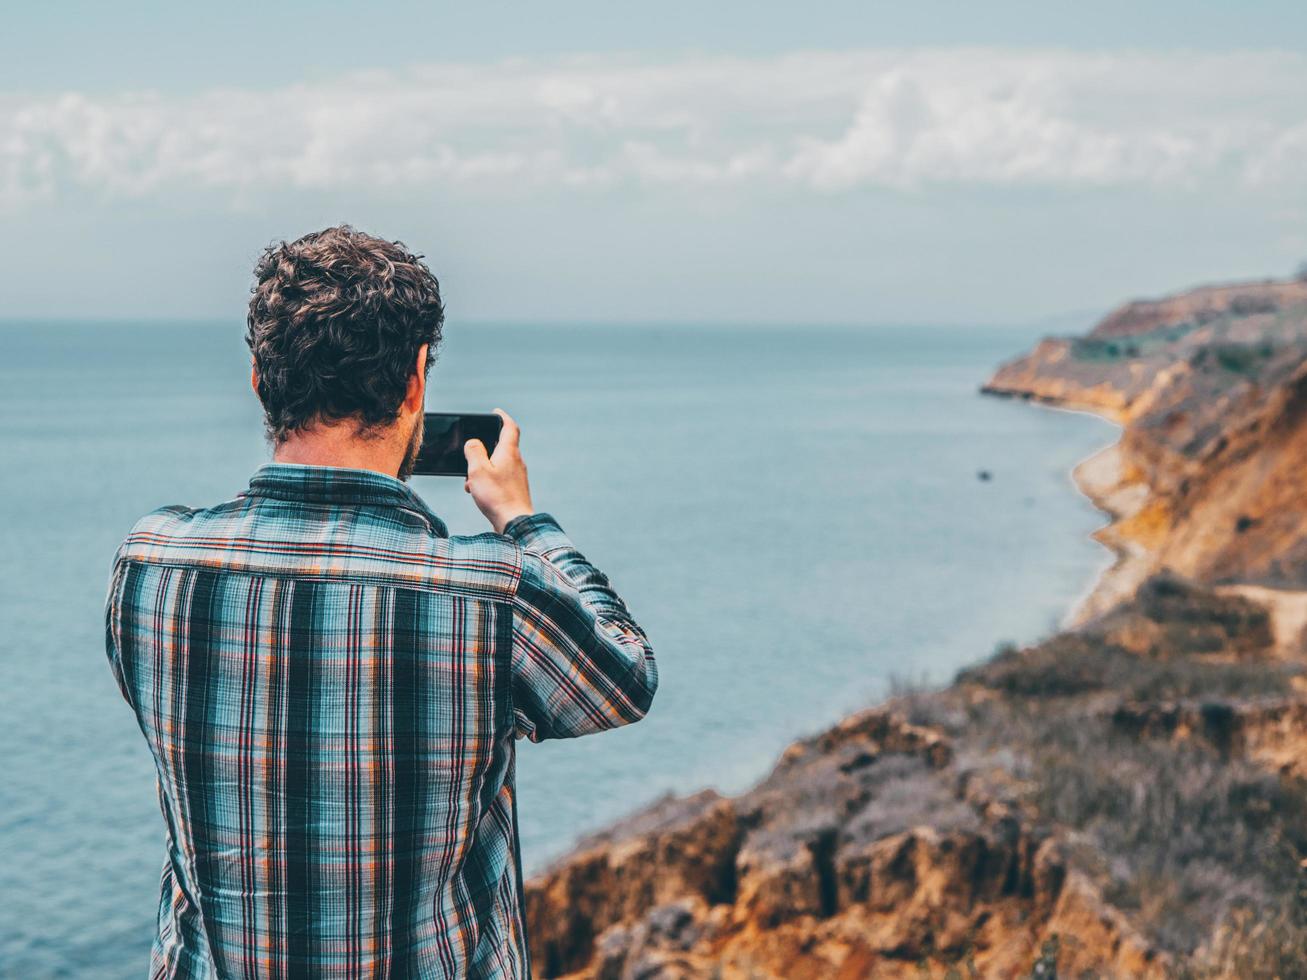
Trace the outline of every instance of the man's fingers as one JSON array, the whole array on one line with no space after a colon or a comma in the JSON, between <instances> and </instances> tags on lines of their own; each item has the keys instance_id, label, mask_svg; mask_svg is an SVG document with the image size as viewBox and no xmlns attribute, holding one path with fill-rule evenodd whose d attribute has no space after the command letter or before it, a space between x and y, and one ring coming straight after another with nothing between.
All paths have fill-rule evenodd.
<instances>
[{"instance_id":1,"label":"man's fingers","mask_svg":"<svg viewBox=\"0 0 1307 980\"><path fill-rule=\"evenodd\" d=\"M466 441L463 448L465 459L467 460L469 472L484 465L489 461L484 444L478 439L473 438Z\"/></svg>"},{"instance_id":2,"label":"man's fingers","mask_svg":"<svg viewBox=\"0 0 1307 980\"><path fill-rule=\"evenodd\" d=\"M520 440L520 430L514 420L504 410L496 408L493 412L502 418L503 423L496 449L497 454L500 448L506 446L508 450L517 450Z\"/></svg>"}]
</instances>

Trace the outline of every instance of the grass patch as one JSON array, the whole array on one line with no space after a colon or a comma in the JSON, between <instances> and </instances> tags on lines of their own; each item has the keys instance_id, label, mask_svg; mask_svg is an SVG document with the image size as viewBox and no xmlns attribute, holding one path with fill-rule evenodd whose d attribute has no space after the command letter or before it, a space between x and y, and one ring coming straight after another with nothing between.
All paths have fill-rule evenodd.
<instances>
[{"instance_id":1,"label":"grass patch","mask_svg":"<svg viewBox=\"0 0 1307 980\"><path fill-rule=\"evenodd\" d=\"M1109 900L1129 911L1167 949L1190 954L1209 938L1212 925L1229 919L1235 910L1251 908L1286 916L1293 908L1302 872L1298 863L1307 845L1307 808L1302 788L1241 760L1225 760L1198 742L1173 743L1117 737L1104 725L1049 725L1039 745L1031 746L1018 771L1036 787L1032 799L1043 815L1088 837L1103 864Z\"/></svg>"},{"instance_id":2,"label":"grass patch","mask_svg":"<svg viewBox=\"0 0 1307 980\"><path fill-rule=\"evenodd\" d=\"M1002 648L987 662L961 672L950 696L920 696L912 713L942 724L966 751L967 766L983 773L996 765L1016 777L1019 796L1052 824L1070 832L1073 860L1102 884L1109 900L1124 910L1162 947L1182 958L1188 976L1303 975L1283 968L1307 951L1307 874L1300 862L1307 856L1307 786L1241 758L1220 735L1250 699L1289 697L1301 666L1237 658L1270 635L1266 610L1240 598L1216 596L1176 579L1159 578L1141 588L1136 601L1084 631L1064 633L1029 649ZM1207 959L1198 965L1193 957L1202 949ZM977 687L992 696L974 697Z\"/></svg>"},{"instance_id":3,"label":"grass patch","mask_svg":"<svg viewBox=\"0 0 1307 980\"><path fill-rule=\"evenodd\" d=\"M1247 344L1230 342L1217 342L1198 348L1190 357L1189 362L1192 367L1199 370L1208 370L1214 367L1245 377L1256 377L1264 366L1274 355L1274 348L1268 343Z\"/></svg>"}]
</instances>

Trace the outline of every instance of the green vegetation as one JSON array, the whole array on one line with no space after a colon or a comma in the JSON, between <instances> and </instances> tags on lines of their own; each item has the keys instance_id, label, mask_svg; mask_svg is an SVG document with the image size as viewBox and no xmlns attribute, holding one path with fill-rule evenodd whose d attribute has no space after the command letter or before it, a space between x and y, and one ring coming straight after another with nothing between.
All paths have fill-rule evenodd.
<instances>
[{"instance_id":1,"label":"green vegetation","mask_svg":"<svg viewBox=\"0 0 1307 980\"><path fill-rule=\"evenodd\" d=\"M1201 325L1197 321L1163 326L1154 330L1119 338L1106 338L1084 337L1074 338L1071 343L1071 354L1079 360L1108 363L1150 356L1178 342Z\"/></svg>"},{"instance_id":2,"label":"green vegetation","mask_svg":"<svg viewBox=\"0 0 1307 980\"><path fill-rule=\"evenodd\" d=\"M1072 355L1080 360L1106 362L1116 361L1139 356L1141 349L1138 344L1087 337L1073 340L1071 346Z\"/></svg>"},{"instance_id":3,"label":"green vegetation","mask_svg":"<svg viewBox=\"0 0 1307 980\"><path fill-rule=\"evenodd\" d=\"M1264 340L1254 343L1215 342L1198 348L1189 357L1190 367L1204 371L1216 368L1247 377L1255 377L1275 354L1275 348L1269 340Z\"/></svg>"}]
</instances>

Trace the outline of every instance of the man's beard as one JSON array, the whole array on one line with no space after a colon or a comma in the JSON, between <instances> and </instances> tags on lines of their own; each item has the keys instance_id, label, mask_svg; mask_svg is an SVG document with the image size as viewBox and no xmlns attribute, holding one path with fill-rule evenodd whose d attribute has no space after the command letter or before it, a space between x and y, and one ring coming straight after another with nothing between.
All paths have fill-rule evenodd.
<instances>
[{"instance_id":1,"label":"man's beard","mask_svg":"<svg viewBox=\"0 0 1307 980\"><path fill-rule=\"evenodd\" d=\"M412 475L421 447L424 429L424 421L423 414L418 412L412 433L397 475L399 480L407 482Z\"/></svg>"}]
</instances>

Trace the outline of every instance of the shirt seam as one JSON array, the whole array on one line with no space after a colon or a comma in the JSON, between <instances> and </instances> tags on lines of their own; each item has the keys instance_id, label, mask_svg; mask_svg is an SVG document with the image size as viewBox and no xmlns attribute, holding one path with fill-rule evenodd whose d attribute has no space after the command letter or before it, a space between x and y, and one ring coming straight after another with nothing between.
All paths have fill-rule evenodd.
<instances>
[{"instance_id":1,"label":"shirt seam","mask_svg":"<svg viewBox=\"0 0 1307 980\"><path fill-rule=\"evenodd\" d=\"M202 569L249 578L270 578L282 580L309 579L347 584L363 582L374 585L437 594L443 593L467 595L498 602L510 601L516 593L516 585L520 578L520 560L514 568L511 593L498 588L479 589L470 587L432 585L395 579L383 575L352 573L287 572L258 569L239 569L226 565L189 561L172 561L129 555L123 558L124 563L183 569Z\"/></svg>"}]
</instances>

